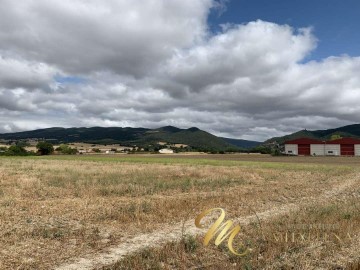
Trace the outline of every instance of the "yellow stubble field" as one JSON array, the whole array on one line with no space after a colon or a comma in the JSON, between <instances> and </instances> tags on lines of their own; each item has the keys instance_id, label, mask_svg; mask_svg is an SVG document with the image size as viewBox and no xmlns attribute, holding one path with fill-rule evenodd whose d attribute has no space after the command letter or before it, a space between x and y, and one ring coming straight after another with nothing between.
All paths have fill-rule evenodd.
<instances>
[{"instance_id":1,"label":"yellow stubble field","mask_svg":"<svg viewBox=\"0 0 360 270\"><path fill-rule=\"evenodd\" d=\"M240 269L358 269L360 243L359 239L360 227L360 185L359 158L345 158L279 157L243 155L175 155L171 156L149 155L129 155L120 157L94 156L6 157L0 157L0 232L1 236L0 269ZM234 247L248 251L245 256L236 256L229 251L226 240L216 247L213 240L206 246L202 245L206 230L197 230L193 221L199 213L210 208L223 208L228 218L241 226L241 233L237 235Z\"/></svg>"}]
</instances>

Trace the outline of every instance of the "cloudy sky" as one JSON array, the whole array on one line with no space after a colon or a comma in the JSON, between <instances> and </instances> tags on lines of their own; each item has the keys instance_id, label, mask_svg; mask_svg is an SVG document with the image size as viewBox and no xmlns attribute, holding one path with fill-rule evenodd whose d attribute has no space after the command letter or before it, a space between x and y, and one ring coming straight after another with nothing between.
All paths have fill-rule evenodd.
<instances>
[{"instance_id":1,"label":"cloudy sky","mask_svg":"<svg viewBox=\"0 0 360 270\"><path fill-rule=\"evenodd\" d=\"M359 42L360 4L350 0L346 1L324 0L315 1L261 0L222 1L206 0L0 0L0 132L9 132L48 127L113 126L147 127L152 128L168 125L187 128L195 126L218 135L245 139L262 140L302 129L322 129L360 122L360 56Z\"/></svg>"}]
</instances>

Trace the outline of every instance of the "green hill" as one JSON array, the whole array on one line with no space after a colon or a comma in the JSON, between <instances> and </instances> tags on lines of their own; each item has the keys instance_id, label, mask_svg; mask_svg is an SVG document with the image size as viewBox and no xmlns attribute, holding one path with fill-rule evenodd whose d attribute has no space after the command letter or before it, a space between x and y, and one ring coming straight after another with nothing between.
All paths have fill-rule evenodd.
<instances>
[{"instance_id":1,"label":"green hill","mask_svg":"<svg viewBox=\"0 0 360 270\"><path fill-rule=\"evenodd\" d=\"M181 129L170 126L169 126L158 129L152 130L145 135L140 141L147 142L152 142L165 141L171 143L178 143L185 144L198 149L204 149L221 150L225 150L229 148L234 148L234 146L219 138L207 132L201 130L195 127L187 129Z\"/></svg>"},{"instance_id":2,"label":"green hill","mask_svg":"<svg viewBox=\"0 0 360 270\"><path fill-rule=\"evenodd\" d=\"M286 141L305 137L307 138L311 138L321 140L328 140L330 139L332 135L339 135L342 137L347 137L360 138L360 124L352 124L354 125L350 125L332 129L322 130L313 130L315 131L303 130L281 137L275 137L268 140L264 143L271 143L275 142L280 144L285 142Z\"/></svg>"},{"instance_id":3,"label":"green hill","mask_svg":"<svg viewBox=\"0 0 360 270\"><path fill-rule=\"evenodd\" d=\"M187 129L182 129L171 126L167 126L161 128L155 129L120 127L93 127L87 128L83 127L77 128L62 128L58 127L13 133L0 134L0 139L11 140L21 140L35 138L39 139L52 140L61 143L83 142L105 144L120 143L126 145L130 145L145 146L162 142L184 144L188 145L195 149L204 150L226 151L228 149L239 149L238 146L232 144L207 132L194 127Z\"/></svg>"}]
</instances>

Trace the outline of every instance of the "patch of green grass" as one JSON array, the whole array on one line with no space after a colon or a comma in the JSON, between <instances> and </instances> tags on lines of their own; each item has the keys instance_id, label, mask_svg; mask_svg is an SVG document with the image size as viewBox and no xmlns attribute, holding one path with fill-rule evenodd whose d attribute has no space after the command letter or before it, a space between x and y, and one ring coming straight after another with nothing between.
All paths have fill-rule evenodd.
<instances>
[{"instance_id":1,"label":"patch of green grass","mask_svg":"<svg viewBox=\"0 0 360 270\"><path fill-rule=\"evenodd\" d=\"M281 170L296 170L314 172L332 172L333 174L340 175L344 173L352 171L354 167L343 165L334 166L331 164L321 164L301 163L272 162L254 161L232 160L216 160L208 158L182 158L160 157L128 156L122 157L90 156L83 155L79 156L54 155L52 156L38 156L16 157L0 157L0 159L4 158L20 160L24 159L47 160L55 160L78 161L113 163L130 163L153 164L159 164L168 165L175 164L191 166L235 166L251 168L257 168Z\"/></svg>"},{"instance_id":2,"label":"patch of green grass","mask_svg":"<svg viewBox=\"0 0 360 270\"><path fill-rule=\"evenodd\" d=\"M190 235L185 235L183 239L182 238L182 242L184 246L185 251L189 253L194 253L199 246L199 244L197 240L194 236Z\"/></svg>"}]
</instances>

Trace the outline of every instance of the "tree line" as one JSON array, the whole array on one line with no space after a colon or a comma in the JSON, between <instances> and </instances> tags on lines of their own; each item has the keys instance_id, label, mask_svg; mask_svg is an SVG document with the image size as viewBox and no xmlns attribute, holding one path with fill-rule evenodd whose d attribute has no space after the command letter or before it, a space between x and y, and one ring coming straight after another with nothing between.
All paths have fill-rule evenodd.
<instances>
[{"instance_id":1,"label":"tree line","mask_svg":"<svg viewBox=\"0 0 360 270\"><path fill-rule=\"evenodd\" d=\"M31 151L27 151L25 147L27 146L27 144L22 142L19 142L14 145L10 146L9 148L5 147L0 147L0 155L7 156L24 156L45 155L49 155L53 153L54 152L54 148L52 144L43 140L36 145L37 152Z\"/></svg>"}]
</instances>

